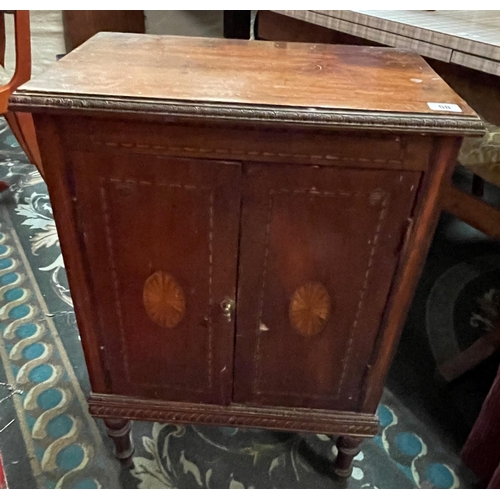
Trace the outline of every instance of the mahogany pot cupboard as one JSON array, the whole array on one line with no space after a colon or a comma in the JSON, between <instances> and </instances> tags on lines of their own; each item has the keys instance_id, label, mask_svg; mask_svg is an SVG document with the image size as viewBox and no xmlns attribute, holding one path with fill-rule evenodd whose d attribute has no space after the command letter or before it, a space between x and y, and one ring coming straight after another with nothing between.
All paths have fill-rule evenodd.
<instances>
[{"instance_id":1,"label":"mahogany pot cupboard","mask_svg":"<svg viewBox=\"0 0 500 500\"><path fill-rule=\"evenodd\" d=\"M120 460L129 461L133 451L129 434L131 419L324 433L339 436L335 473L348 477L361 440L378 432L376 412L390 362L435 228L439 193L451 174L462 136L482 133L482 121L417 54L388 48L251 41L109 33L99 33L20 89L10 98L11 109L33 115L92 387L88 405L91 415L104 419Z\"/></svg>"}]
</instances>

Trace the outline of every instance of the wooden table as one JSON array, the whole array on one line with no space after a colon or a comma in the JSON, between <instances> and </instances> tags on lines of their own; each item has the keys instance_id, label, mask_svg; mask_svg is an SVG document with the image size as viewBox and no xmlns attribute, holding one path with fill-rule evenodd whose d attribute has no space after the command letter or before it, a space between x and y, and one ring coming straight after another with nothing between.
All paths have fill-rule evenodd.
<instances>
[{"instance_id":1,"label":"wooden table","mask_svg":"<svg viewBox=\"0 0 500 500\"><path fill-rule=\"evenodd\" d=\"M418 55L395 49L101 33L12 95L11 108L33 113L92 387L89 403L90 414L104 419L120 459L128 460L133 452L128 435L131 419L251 427L340 435L334 472L348 477L361 440L378 432L376 412L383 385L438 217L439 191L450 176L463 135L482 134L482 121Z\"/></svg>"},{"instance_id":2,"label":"wooden table","mask_svg":"<svg viewBox=\"0 0 500 500\"><path fill-rule=\"evenodd\" d=\"M500 76L500 11L457 11L441 10L437 11L379 10L288 10L280 11L273 11L290 17L385 45L412 50L423 56L444 62L456 64L475 70Z\"/></svg>"}]
</instances>

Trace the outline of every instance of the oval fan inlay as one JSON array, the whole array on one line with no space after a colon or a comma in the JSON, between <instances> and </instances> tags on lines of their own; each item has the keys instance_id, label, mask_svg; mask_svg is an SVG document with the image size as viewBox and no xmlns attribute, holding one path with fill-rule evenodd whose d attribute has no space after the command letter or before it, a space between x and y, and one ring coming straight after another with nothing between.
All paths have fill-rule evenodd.
<instances>
[{"instance_id":1,"label":"oval fan inlay","mask_svg":"<svg viewBox=\"0 0 500 500\"><path fill-rule=\"evenodd\" d=\"M321 332L328 320L330 315L331 301L328 291L321 283L312 282L304 285L296 289L291 298L289 312L290 321L293 326L301 335L308 336L312 336Z\"/></svg>"},{"instance_id":2,"label":"oval fan inlay","mask_svg":"<svg viewBox=\"0 0 500 500\"><path fill-rule=\"evenodd\" d=\"M151 275L145 282L143 290L143 300L146 311L151 319L160 326L168 328L172 328L179 324L183 317L185 312L185 298L184 293L181 287L171 275L162 271L158 271Z\"/></svg>"}]
</instances>

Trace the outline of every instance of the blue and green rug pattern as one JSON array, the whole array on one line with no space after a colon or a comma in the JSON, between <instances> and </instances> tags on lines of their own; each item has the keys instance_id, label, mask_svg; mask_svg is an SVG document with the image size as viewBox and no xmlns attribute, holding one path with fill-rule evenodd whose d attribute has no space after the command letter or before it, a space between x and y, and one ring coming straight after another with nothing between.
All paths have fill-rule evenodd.
<instances>
[{"instance_id":1,"label":"blue and green rug pattern","mask_svg":"<svg viewBox=\"0 0 500 500\"><path fill-rule=\"evenodd\" d=\"M475 485L477 479L461 465L459 456L387 390L378 411L382 430L375 439L365 441L355 461L352 478L347 481L333 478L330 467L337 452L333 437L218 427L205 427L139 422L133 424L133 437L136 449L133 469L122 468L112 455L112 447L101 422L90 418L84 398L90 389L67 281L46 186L32 165L28 163L5 122L0 121L0 178L10 184L10 189L0 195L0 427L0 447L10 488L466 488Z\"/></svg>"},{"instance_id":2,"label":"blue and green rug pattern","mask_svg":"<svg viewBox=\"0 0 500 500\"><path fill-rule=\"evenodd\" d=\"M88 415L84 396L53 321L37 286L15 231L9 228L11 221L6 209L0 206L0 294L3 300L0 315L1 322L0 355L7 382L15 393L12 398L16 410L18 422L30 461L32 472L39 488L96 488L102 486L105 477L103 463L95 453L102 447L102 439L94 422Z\"/></svg>"}]
</instances>

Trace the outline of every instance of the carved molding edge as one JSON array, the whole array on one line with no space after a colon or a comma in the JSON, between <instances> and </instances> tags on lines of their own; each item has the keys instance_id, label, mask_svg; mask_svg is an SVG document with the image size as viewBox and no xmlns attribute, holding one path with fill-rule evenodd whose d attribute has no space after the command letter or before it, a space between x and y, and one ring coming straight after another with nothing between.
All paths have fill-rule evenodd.
<instances>
[{"instance_id":1,"label":"carved molding edge","mask_svg":"<svg viewBox=\"0 0 500 500\"><path fill-rule=\"evenodd\" d=\"M92 416L102 418L122 418L132 420L136 420L186 424L206 424L210 425L260 428L289 431L321 433L339 435L350 435L362 437L371 437L377 434L379 430L377 417L373 415L321 410L273 408L234 406L221 406L201 404L160 402L120 396L91 394L89 398L89 411Z\"/></svg>"},{"instance_id":2,"label":"carved molding edge","mask_svg":"<svg viewBox=\"0 0 500 500\"><path fill-rule=\"evenodd\" d=\"M139 114L156 114L178 118L225 120L266 124L286 123L330 128L355 129L360 128L381 131L400 131L433 133L447 135L482 135L485 127L479 118L430 114L411 114L384 112L374 112L350 110L326 110L320 109L266 106L250 106L216 103L212 104L182 101L124 98L101 96L83 96L78 97L62 94L56 96L52 93L34 92L19 90L10 97L9 106L12 110L29 112L55 110L66 110L75 109L98 112L115 112Z\"/></svg>"}]
</instances>

